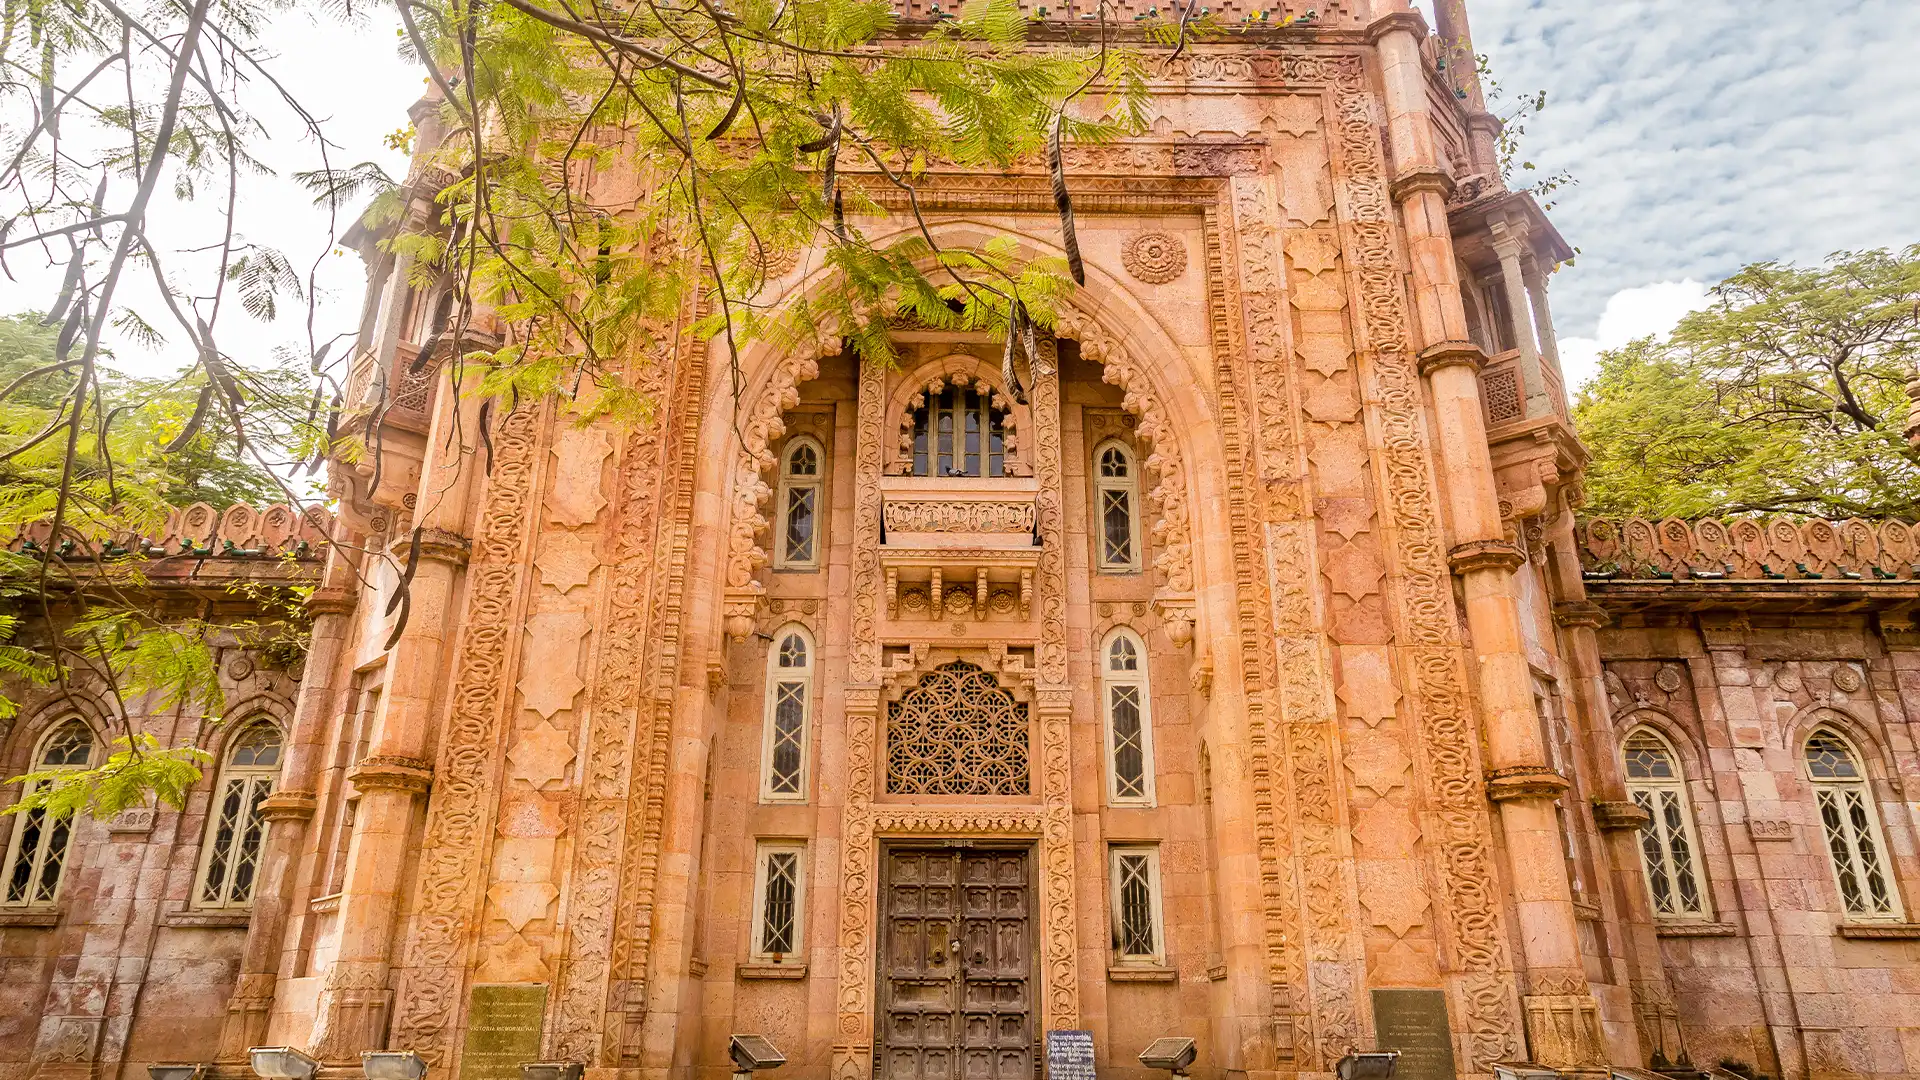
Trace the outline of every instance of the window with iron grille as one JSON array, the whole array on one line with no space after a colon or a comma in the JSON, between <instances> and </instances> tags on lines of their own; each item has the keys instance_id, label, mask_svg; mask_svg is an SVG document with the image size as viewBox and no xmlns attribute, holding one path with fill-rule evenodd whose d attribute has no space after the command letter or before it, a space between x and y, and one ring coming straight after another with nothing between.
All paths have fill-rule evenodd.
<instances>
[{"instance_id":1,"label":"window with iron grille","mask_svg":"<svg viewBox=\"0 0 1920 1080\"><path fill-rule=\"evenodd\" d=\"M250 723L234 740L213 793L195 897L196 906L212 908L236 908L250 905L262 851L267 824L260 812L261 803L272 793L282 758L283 740L279 727L265 720Z\"/></svg>"},{"instance_id":2,"label":"window with iron grille","mask_svg":"<svg viewBox=\"0 0 1920 1080\"><path fill-rule=\"evenodd\" d=\"M1131 572L1141 569L1140 535L1138 516L1138 467L1132 452L1119 441L1108 441L1097 448L1094 456L1095 502L1097 522L1098 569L1103 572Z\"/></svg>"},{"instance_id":3,"label":"window with iron grille","mask_svg":"<svg viewBox=\"0 0 1920 1080\"><path fill-rule=\"evenodd\" d=\"M825 460L822 448L812 438L801 437L790 440L783 454L777 507L779 513L776 568L790 570L814 570L820 567L820 538Z\"/></svg>"},{"instance_id":4,"label":"window with iron grille","mask_svg":"<svg viewBox=\"0 0 1920 1080\"><path fill-rule=\"evenodd\" d=\"M805 801L807 794L807 764L814 663L812 643L803 628L787 626L776 633L769 657L762 796L767 801Z\"/></svg>"},{"instance_id":5,"label":"window with iron grille","mask_svg":"<svg viewBox=\"0 0 1920 1080\"><path fill-rule=\"evenodd\" d=\"M1644 726L1631 732L1623 745L1624 776L1630 799L1651 814L1652 821L1640 834L1644 871L1656 917L1667 919L1706 919L1711 913L1698 862L1696 834L1686 788L1686 780L1677 754L1661 735Z\"/></svg>"},{"instance_id":6,"label":"window with iron grille","mask_svg":"<svg viewBox=\"0 0 1920 1080\"><path fill-rule=\"evenodd\" d=\"M1131 630L1121 629L1111 633L1102 652L1103 688L1108 755L1108 800L1115 805L1151 805L1154 798L1152 748L1146 650L1142 641Z\"/></svg>"},{"instance_id":7,"label":"window with iron grille","mask_svg":"<svg viewBox=\"0 0 1920 1080\"><path fill-rule=\"evenodd\" d=\"M1117 845L1111 848L1110 886L1112 909L1112 944L1115 964L1160 965L1165 959L1158 857L1157 847L1150 845Z\"/></svg>"},{"instance_id":8,"label":"window with iron grille","mask_svg":"<svg viewBox=\"0 0 1920 1080\"><path fill-rule=\"evenodd\" d=\"M973 385L962 378L916 400L912 416L912 475L926 477L1000 477L1006 474L1006 430L1009 408L984 379Z\"/></svg>"},{"instance_id":9,"label":"window with iron grille","mask_svg":"<svg viewBox=\"0 0 1920 1080\"><path fill-rule=\"evenodd\" d=\"M1882 853L1886 850L1871 792L1858 752L1844 736L1829 727L1813 731L1804 745L1804 759L1813 789L1822 831L1846 916L1854 920L1898 920L1901 915L1898 899Z\"/></svg>"},{"instance_id":10,"label":"window with iron grille","mask_svg":"<svg viewBox=\"0 0 1920 1080\"><path fill-rule=\"evenodd\" d=\"M14 828L7 854L5 906L50 906L56 901L72 840L73 822L71 815L54 815L44 808L37 808L14 815ZM96 746L92 731L84 722L74 717L57 723L42 740L33 757L33 771L38 773L76 771L89 767ZM49 784L49 779L29 780L22 794L23 800Z\"/></svg>"},{"instance_id":11,"label":"window with iron grille","mask_svg":"<svg viewBox=\"0 0 1920 1080\"><path fill-rule=\"evenodd\" d=\"M763 842L757 847L755 885L752 956L757 960L781 963L803 949L804 911L803 848L798 844L782 842Z\"/></svg>"}]
</instances>

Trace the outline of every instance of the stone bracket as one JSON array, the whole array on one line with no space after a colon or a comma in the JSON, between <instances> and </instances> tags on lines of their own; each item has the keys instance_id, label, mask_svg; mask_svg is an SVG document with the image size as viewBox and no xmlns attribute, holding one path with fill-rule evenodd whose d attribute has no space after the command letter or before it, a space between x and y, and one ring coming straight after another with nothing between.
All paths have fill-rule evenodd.
<instances>
[{"instance_id":1,"label":"stone bracket","mask_svg":"<svg viewBox=\"0 0 1920 1080\"><path fill-rule=\"evenodd\" d=\"M400 756L373 756L365 759L347 773L347 779L363 793L372 790L385 789L424 793L431 785L433 775L431 763L423 759Z\"/></svg>"},{"instance_id":2,"label":"stone bracket","mask_svg":"<svg viewBox=\"0 0 1920 1080\"><path fill-rule=\"evenodd\" d=\"M1596 827L1602 830L1625 830L1638 831L1646 828L1653 822L1650 810L1630 801L1593 800L1592 807Z\"/></svg>"},{"instance_id":3,"label":"stone bracket","mask_svg":"<svg viewBox=\"0 0 1920 1080\"><path fill-rule=\"evenodd\" d=\"M1488 799L1495 803L1512 800L1531 799L1556 799L1569 788L1569 781L1559 773L1544 765L1524 765L1491 771L1486 777Z\"/></svg>"},{"instance_id":4,"label":"stone bracket","mask_svg":"<svg viewBox=\"0 0 1920 1080\"><path fill-rule=\"evenodd\" d=\"M1192 594L1157 593L1152 599L1152 606L1163 622L1168 638L1176 647L1184 648L1191 644L1194 634L1196 602Z\"/></svg>"},{"instance_id":5,"label":"stone bracket","mask_svg":"<svg viewBox=\"0 0 1920 1080\"><path fill-rule=\"evenodd\" d=\"M1449 565L1455 574L1464 574L1487 570L1500 570L1513 571L1525 562L1525 555L1514 545L1504 540L1478 540L1455 545L1448 553Z\"/></svg>"}]
</instances>

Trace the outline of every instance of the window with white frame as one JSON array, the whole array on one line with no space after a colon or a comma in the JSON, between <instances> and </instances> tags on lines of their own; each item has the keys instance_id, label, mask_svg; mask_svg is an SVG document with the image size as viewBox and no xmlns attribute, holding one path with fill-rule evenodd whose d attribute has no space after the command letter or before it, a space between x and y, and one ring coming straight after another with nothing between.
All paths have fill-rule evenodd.
<instances>
[{"instance_id":1,"label":"window with white frame","mask_svg":"<svg viewBox=\"0 0 1920 1080\"><path fill-rule=\"evenodd\" d=\"M209 812L195 898L197 906L215 908L245 907L251 903L267 825L260 811L261 804L273 791L282 758L283 742L281 730L269 720L256 720L243 729L233 741L216 786Z\"/></svg>"},{"instance_id":2,"label":"window with white frame","mask_svg":"<svg viewBox=\"0 0 1920 1080\"><path fill-rule=\"evenodd\" d=\"M1640 833L1643 867L1656 917L1671 919L1705 919L1711 914L1698 863L1696 833L1686 786L1686 779L1677 754L1663 736L1643 726L1630 733L1623 746L1624 779L1631 800L1651 814L1651 823Z\"/></svg>"},{"instance_id":3,"label":"window with white frame","mask_svg":"<svg viewBox=\"0 0 1920 1080\"><path fill-rule=\"evenodd\" d=\"M1113 957L1116 964L1159 965L1164 963L1165 956L1159 858L1157 845L1113 845L1110 850L1110 883Z\"/></svg>"},{"instance_id":4,"label":"window with white frame","mask_svg":"<svg viewBox=\"0 0 1920 1080\"><path fill-rule=\"evenodd\" d=\"M43 906L55 903L71 843L73 822L71 815L54 816L43 806L14 815L15 825L7 852L5 906ZM92 730L80 719L72 718L53 725L35 750L31 772L41 773L75 771L89 767L96 747ZM29 781L21 794L25 800L50 782L45 779Z\"/></svg>"},{"instance_id":5,"label":"window with white frame","mask_svg":"<svg viewBox=\"0 0 1920 1080\"><path fill-rule=\"evenodd\" d=\"M807 794L807 763L815 655L810 639L802 627L790 626L777 631L769 654L763 750L762 798L769 801L805 801Z\"/></svg>"},{"instance_id":6,"label":"window with white frame","mask_svg":"<svg viewBox=\"0 0 1920 1080\"><path fill-rule=\"evenodd\" d=\"M825 459L820 444L810 438L800 437L789 440L782 457L778 499L777 568L803 570L817 569L820 564L821 521Z\"/></svg>"},{"instance_id":7,"label":"window with white frame","mask_svg":"<svg viewBox=\"0 0 1920 1080\"><path fill-rule=\"evenodd\" d=\"M804 946L804 845L792 842L761 842L756 849L751 957L757 961L778 963L800 953Z\"/></svg>"},{"instance_id":8,"label":"window with white frame","mask_svg":"<svg viewBox=\"0 0 1920 1080\"><path fill-rule=\"evenodd\" d=\"M1102 694L1107 746L1109 802L1118 805L1150 805L1154 797L1152 744L1146 650L1142 641L1129 630L1121 629L1111 633L1103 650Z\"/></svg>"},{"instance_id":9,"label":"window with white frame","mask_svg":"<svg viewBox=\"0 0 1920 1080\"><path fill-rule=\"evenodd\" d=\"M1111 441L1099 445L1094 455L1095 503L1097 518L1098 569L1104 572L1126 572L1139 570L1141 566L1139 518L1138 467L1133 453L1121 442Z\"/></svg>"},{"instance_id":10,"label":"window with white frame","mask_svg":"<svg viewBox=\"0 0 1920 1080\"><path fill-rule=\"evenodd\" d=\"M1884 856L1885 846L1868 781L1860 757L1851 743L1835 729L1823 727L1815 730L1804 743L1804 757L1824 835L1846 916L1852 919L1898 919L1901 912Z\"/></svg>"}]
</instances>

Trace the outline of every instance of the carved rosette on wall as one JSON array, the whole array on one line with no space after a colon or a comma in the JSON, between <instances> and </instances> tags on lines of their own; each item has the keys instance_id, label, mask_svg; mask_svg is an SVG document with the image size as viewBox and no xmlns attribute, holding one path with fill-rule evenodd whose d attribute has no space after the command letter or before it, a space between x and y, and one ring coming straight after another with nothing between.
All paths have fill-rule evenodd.
<instances>
[{"instance_id":1,"label":"carved rosette on wall","mask_svg":"<svg viewBox=\"0 0 1920 1080\"><path fill-rule=\"evenodd\" d=\"M1122 262L1131 275L1147 284L1163 284L1174 280L1184 273L1188 261L1185 246L1179 237L1163 231L1148 231L1131 236L1122 244Z\"/></svg>"}]
</instances>

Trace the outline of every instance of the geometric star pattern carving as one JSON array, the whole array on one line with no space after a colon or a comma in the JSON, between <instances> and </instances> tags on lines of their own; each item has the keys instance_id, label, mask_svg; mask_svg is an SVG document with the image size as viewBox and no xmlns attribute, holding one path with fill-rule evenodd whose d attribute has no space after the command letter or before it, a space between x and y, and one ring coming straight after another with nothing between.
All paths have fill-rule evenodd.
<instances>
[{"instance_id":1,"label":"geometric star pattern carving","mask_svg":"<svg viewBox=\"0 0 1920 1080\"><path fill-rule=\"evenodd\" d=\"M1354 786L1382 797L1404 784L1405 775L1411 763L1396 743L1387 738L1373 736L1350 749L1344 757L1344 763L1353 776Z\"/></svg>"},{"instance_id":2,"label":"geometric star pattern carving","mask_svg":"<svg viewBox=\"0 0 1920 1080\"><path fill-rule=\"evenodd\" d=\"M1369 546L1348 543L1343 545L1326 557L1325 572L1334 593L1359 601L1379 591L1379 583L1385 571Z\"/></svg>"},{"instance_id":3,"label":"geometric star pattern carving","mask_svg":"<svg viewBox=\"0 0 1920 1080\"><path fill-rule=\"evenodd\" d=\"M1367 909L1370 925L1384 928L1396 937L1404 937L1415 928L1426 923L1430 902L1414 863L1404 860L1380 862L1361 862L1357 875L1363 906Z\"/></svg>"},{"instance_id":4,"label":"geometric star pattern carving","mask_svg":"<svg viewBox=\"0 0 1920 1080\"><path fill-rule=\"evenodd\" d=\"M1294 268L1314 277L1337 266L1338 248L1323 234L1316 232L1299 232L1291 235L1286 244L1287 255Z\"/></svg>"},{"instance_id":5,"label":"geometric star pattern carving","mask_svg":"<svg viewBox=\"0 0 1920 1080\"><path fill-rule=\"evenodd\" d=\"M583 525L592 522L607 502L601 485L602 464L612 449L607 432L597 427L585 429L565 427L555 437L553 447L555 466L547 501L550 520L567 525Z\"/></svg>"},{"instance_id":6,"label":"geometric star pattern carving","mask_svg":"<svg viewBox=\"0 0 1920 1080\"><path fill-rule=\"evenodd\" d=\"M1323 376L1331 376L1348 369L1351 350L1344 336L1317 334L1303 335L1296 340L1295 349L1307 368Z\"/></svg>"},{"instance_id":7,"label":"geometric star pattern carving","mask_svg":"<svg viewBox=\"0 0 1920 1080\"><path fill-rule=\"evenodd\" d=\"M1353 836L1363 849L1366 857L1378 859L1407 857L1413 855L1415 845L1422 834L1407 810L1383 799L1371 804L1357 814L1353 828Z\"/></svg>"},{"instance_id":8,"label":"geometric star pattern carving","mask_svg":"<svg viewBox=\"0 0 1920 1080\"><path fill-rule=\"evenodd\" d=\"M564 778L576 754L567 734L552 726L550 721L542 720L540 724L523 734L508 752L509 776L527 783L537 790L547 784Z\"/></svg>"},{"instance_id":9,"label":"geometric star pattern carving","mask_svg":"<svg viewBox=\"0 0 1920 1080\"><path fill-rule=\"evenodd\" d=\"M550 882L505 882L492 885L486 894L502 918L515 932L521 931L530 921L545 916L558 895L558 888Z\"/></svg>"},{"instance_id":10,"label":"geometric star pattern carving","mask_svg":"<svg viewBox=\"0 0 1920 1080\"><path fill-rule=\"evenodd\" d=\"M1345 646L1340 649L1340 685L1335 694L1345 706L1348 714L1371 728L1377 727L1384 719L1394 716L1401 694L1394 682L1389 655L1385 647Z\"/></svg>"},{"instance_id":11,"label":"geometric star pattern carving","mask_svg":"<svg viewBox=\"0 0 1920 1080\"><path fill-rule=\"evenodd\" d=\"M550 539L535 561L541 582L563 594L575 587L586 584L598 561L591 538L561 532Z\"/></svg>"},{"instance_id":12,"label":"geometric star pattern carving","mask_svg":"<svg viewBox=\"0 0 1920 1080\"><path fill-rule=\"evenodd\" d=\"M581 642L589 628L586 613L578 611L540 612L527 619L524 671L517 685L526 706L544 717L550 717L561 710L570 708L585 684L578 673Z\"/></svg>"}]
</instances>

